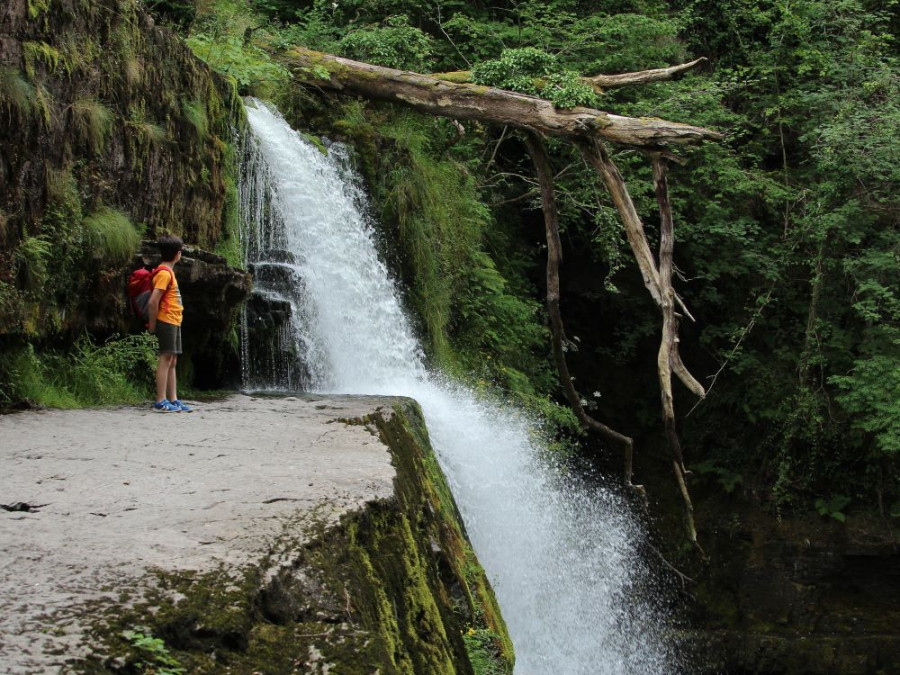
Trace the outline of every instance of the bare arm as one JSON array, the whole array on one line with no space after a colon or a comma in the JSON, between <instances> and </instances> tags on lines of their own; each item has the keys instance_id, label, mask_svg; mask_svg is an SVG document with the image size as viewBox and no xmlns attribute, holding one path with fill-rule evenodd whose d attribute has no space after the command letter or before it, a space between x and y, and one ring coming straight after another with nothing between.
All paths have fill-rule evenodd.
<instances>
[{"instance_id":1,"label":"bare arm","mask_svg":"<svg viewBox=\"0 0 900 675\"><path fill-rule=\"evenodd\" d=\"M155 332L155 328L159 309L159 305L164 291L158 288L154 288L148 302L148 316L149 314L148 328L150 332Z\"/></svg>"}]
</instances>

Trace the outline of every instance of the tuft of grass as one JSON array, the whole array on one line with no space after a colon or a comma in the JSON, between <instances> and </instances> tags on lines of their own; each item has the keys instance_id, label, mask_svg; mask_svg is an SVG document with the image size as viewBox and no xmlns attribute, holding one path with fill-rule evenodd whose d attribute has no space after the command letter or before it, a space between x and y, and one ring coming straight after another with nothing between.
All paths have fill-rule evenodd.
<instances>
[{"instance_id":1,"label":"tuft of grass","mask_svg":"<svg viewBox=\"0 0 900 675\"><path fill-rule=\"evenodd\" d=\"M28 236L23 238L16 249L15 256L20 276L23 280L23 285L26 290L37 291L42 289L48 279L48 264L52 251L52 243L48 237L44 235Z\"/></svg>"},{"instance_id":2,"label":"tuft of grass","mask_svg":"<svg viewBox=\"0 0 900 675\"><path fill-rule=\"evenodd\" d=\"M100 258L107 262L109 267L115 267L124 265L129 261L140 244L141 234L125 213L112 208L102 207L82 220L82 224L84 228L86 243L90 252L94 258Z\"/></svg>"},{"instance_id":3,"label":"tuft of grass","mask_svg":"<svg viewBox=\"0 0 900 675\"><path fill-rule=\"evenodd\" d=\"M196 132L198 139L203 139L208 135L209 127L209 122L205 105L199 101L182 102L182 112L184 117Z\"/></svg>"},{"instance_id":4,"label":"tuft of grass","mask_svg":"<svg viewBox=\"0 0 900 675\"><path fill-rule=\"evenodd\" d=\"M34 86L25 79L20 71L14 68L2 67L0 71L0 106L6 109L9 115L28 116L34 109L36 105L36 94Z\"/></svg>"},{"instance_id":5,"label":"tuft of grass","mask_svg":"<svg viewBox=\"0 0 900 675\"><path fill-rule=\"evenodd\" d=\"M100 101L85 98L75 100L71 105L74 126L81 139L89 145L94 154L100 154L105 147L106 141L112 129L114 114Z\"/></svg>"},{"instance_id":6,"label":"tuft of grass","mask_svg":"<svg viewBox=\"0 0 900 675\"><path fill-rule=\"evenodd\" d=\"M126 122L126 126L135 132L139 139L153 146L159 146L166 141L168 137L166 130L161 126L152 122L142 121L130 120Z\"/></svg>"},{"instance_id":7,"label":"tuft of grass","mask_svg":"<svg viewBox=\"0 0 900 675\"><path fill-rule=\"evenodd\" d=\"M134 57L130 57L125 60L123 68L123 73L127 82L130 86L134 86L140 82L144 71L141 61Z\"/></svg>"}]
</instances>

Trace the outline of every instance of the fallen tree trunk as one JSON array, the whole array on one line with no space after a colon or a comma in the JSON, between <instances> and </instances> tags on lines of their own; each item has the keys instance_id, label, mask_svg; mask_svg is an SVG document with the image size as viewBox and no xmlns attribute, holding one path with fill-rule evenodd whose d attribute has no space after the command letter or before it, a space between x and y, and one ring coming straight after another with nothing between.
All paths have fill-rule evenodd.
<instances>
[{"instance_id":1,"label":"fallen tree trunk","mask_svg":"<svg viewBox=\"0 0 900 675\"><path fill-rule=\"evenodd\" d=\"M649 148L660 148L723 139L722 135L709 129L652 118L634 118L616 115L589 108L556 109L550 101L528 95L479 85L449 82L430 76L372 65L297 47L283 53L280 57L298 80L329 90L407 105L425 113L456 119L470 119L527 129L551 136L588 138L599 137L617 144Z\"/></svg>"}]
</instances>

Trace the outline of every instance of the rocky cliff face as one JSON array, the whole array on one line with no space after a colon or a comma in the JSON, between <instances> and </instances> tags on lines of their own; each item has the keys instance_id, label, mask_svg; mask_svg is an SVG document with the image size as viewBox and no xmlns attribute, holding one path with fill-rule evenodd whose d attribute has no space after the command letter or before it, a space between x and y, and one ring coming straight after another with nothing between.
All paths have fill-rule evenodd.
<instances>
[{"instance_id":1,"label":"rocky cliff face","mask_svg":"<svg viewBox=\"0 0 900 675\"><path fill-rule=\"evenodd\" d=\"M702 507L702 537L710 560L692 591L690 624L696 628L689 633L698 656L696 672L715 673L801 674L810 673L855 675L900 672L900 606L900 553L889 521L882 518L851 514L844 523L821 515L775 517L750 503L734 501L725 507L714 499Z\"/></svg>"},{"instance_id":2,"label":"rocky cliff face","mask_svg":"<svg viewBox=\"0 0 900 675\"><path fill-rule=\"evenodd\" d=\"M210 72L175 36L160 28L131 0L12 0L0 6L0 338L20 337L31 340L76 334L85 328L106 331L112 318L95 307L106 295L118 293L141 236L155 238L162 232L175 233L197 248L217 249L235 235L236 211L235 164L230 147L231 135L243 125L242 106L230 83Z\"/></svg>"}]
</instances>

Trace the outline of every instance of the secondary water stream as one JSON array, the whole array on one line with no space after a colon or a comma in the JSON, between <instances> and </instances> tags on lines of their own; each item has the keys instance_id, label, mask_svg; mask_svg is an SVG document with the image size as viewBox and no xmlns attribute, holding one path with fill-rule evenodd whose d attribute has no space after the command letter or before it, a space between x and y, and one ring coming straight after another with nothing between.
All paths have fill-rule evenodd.
<instances>
[{"instance_id":1,"label":"secondary water stream","mask_svg":"<svg viewBox=\"0 0 900 675\"><path fill-rule=\"evenodd\" d=\"M642 533L625 504L611 491L578 483L546 462L526 419L516 412L477 398L474 393L429 371L387 269L378 256L364 192L343 145L332 143L327 156L263 104L252 101L247 110L253 133L242 173L241 194L246 230L245 248L261 294L291 306L293 319L271 350L288 352L288 366L271 366L277 357L256 359L271 365L247 370L244 377L249 386L283 390L299 386L315 392L408 395L421 403L435 450L448 478L475 549L494 586L516 650L518 674L672 673L678 670L664 636L664 620L643 589L648 569L637 553Z\"/></svg>"}]
</instances>

